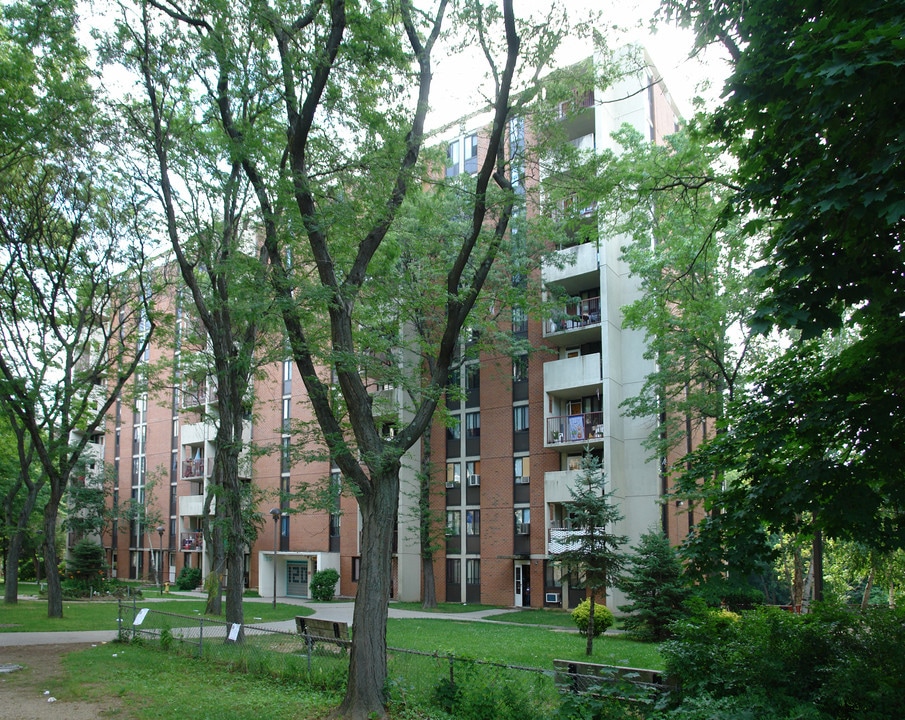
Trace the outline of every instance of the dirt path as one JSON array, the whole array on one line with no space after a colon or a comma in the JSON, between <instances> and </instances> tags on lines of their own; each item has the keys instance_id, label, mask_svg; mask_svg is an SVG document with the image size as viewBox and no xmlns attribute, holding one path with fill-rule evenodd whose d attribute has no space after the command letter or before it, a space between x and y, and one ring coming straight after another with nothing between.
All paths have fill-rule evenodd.
<instances>
[{"instance_id":1,"label":"dirt path","mask_svg":"<svg viewBox=\"0 0 905 720\"><path fill-rule=\"evenodd\" d=\"M81 701L68 696L60 681L62 675L61 656L76 649L71 645L0 646L0 668L15 665L23 666L19 671L0 673L0 720L91 720L118 715L118 705L114 699L105 701L103 705ZM56 698L52 703L49 698Z\"/></svg>"}]
</instances>

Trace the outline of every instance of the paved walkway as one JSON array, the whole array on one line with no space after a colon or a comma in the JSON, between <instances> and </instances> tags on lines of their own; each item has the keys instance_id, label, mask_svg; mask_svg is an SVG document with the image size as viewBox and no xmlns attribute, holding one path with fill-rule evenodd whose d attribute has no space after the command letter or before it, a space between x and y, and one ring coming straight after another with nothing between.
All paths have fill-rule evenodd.
<instances>
[{"instance_id":1,"label":"paved walkway","mask_svg":"<svg viewBox=\"0 0 905 720\"><path fill-rule=\"evenodd\" d=\"M118 634L116 630L104 631L28 632L0 633L0 647L45 644L96 644L115 640ZM483 621L490 616L513 612L514 608L496 608L460 613L449 613L431 612L397 609L391 603L389 609L389 618L414 618L447 619L465 621ZM336 601L328 603L312 603L296 598L278 598L280 604L289 604L309 607L316 612L310 617L339 622L352 623L354 601ZM254 624L253 604L260 602L270 604L272 600L264 598L245 598L246 606L245 620L247 624ZM294 619L277 623L266 623L267 627L290 632L295 632ZM207 597L202 593L174 593L174 597ZM144 602L155 602L155 598Z\"/></svg>"}]
</instances>

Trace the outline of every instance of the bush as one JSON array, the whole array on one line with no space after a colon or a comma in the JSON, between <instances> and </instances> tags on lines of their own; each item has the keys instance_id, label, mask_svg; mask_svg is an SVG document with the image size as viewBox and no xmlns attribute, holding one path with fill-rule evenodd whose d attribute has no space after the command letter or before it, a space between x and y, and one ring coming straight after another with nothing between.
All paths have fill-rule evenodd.
<instances>
[{"instance_id":1,"label":"bush","mask_svg":"<svg viewBox=\"0 0 905 720\"><path fill-rule=\"evenodd\" d=\"M689 709L697 703L720 705L724 714L707 715L716 718L743 717L728 714L733 707L750 707L754 697L759 704L756 718L796 718L829 717L841 719L878 720L901 716L901 699L905 692L905 612L886 610L861 614L833 606L816 606L808 615L797 615L774 608L763 608L738 614L700 609L690 619L673 625L674 639L659 647L666 662L668 676L682 688L673 699L681 702L680 708ZM675 716L697 718L695 714Z\"/></svg>"},{"instance_id":2,"label":"bush","mask_svg":"<svg viewBox=\"0 0 905 720\"><path fill-rule=\"evenodd\" d=\"M607 629L613 625L614 621L613 613L603 604L599 602L595 602L594 615L594 636L595 638L604 633ZM590 613L590 600L586 599L579 604L571 613L572 618L576 625L580 634L586 637L588 632Z\"/></svg>"},{"instance_id":3,"label":"bush","mask_svg":"<svg viewBox=\"0 0 905 720\"><path fill-rule=\"evenodd\" d=\"M202 583L202 573L200 568L196 568L184 566L176 580L175 585L176 589L182 591L190 591L195 589Z\"/></svg>"},{"instance_id":4,"label":"bush","mask_svg":"<svg viewBox=\"0 0 905 720\"><path fill-rule=\"evenodd\" d=\"M313 599L321 601L328 601L332 600L335 594L335 586L339 579L339 574L335 569L329 568L314 573L310 582L309 589Z\"/></svg>"}]
</instances>

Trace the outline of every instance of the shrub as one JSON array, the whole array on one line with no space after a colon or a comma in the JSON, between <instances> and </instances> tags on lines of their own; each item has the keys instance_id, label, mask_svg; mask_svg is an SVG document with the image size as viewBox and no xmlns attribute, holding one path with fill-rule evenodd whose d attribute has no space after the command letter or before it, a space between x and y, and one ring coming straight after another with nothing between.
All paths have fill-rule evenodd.
<instances>
[{"instance_id":1,"label":"shrub","mask_svg":"<svg viewBox=\"0 0 905 720\"><path fill-rule=\"evenodd\" d=\"M594 636L595 638L604 633L606 629L612 626L614 622L614 617L612 612L602 603L596 601L594 611ZM571 616L577 627L580 634L587 637L590 615L590 599L585 599L572 611Z\"/></svg>"},{"instance_id":2,"label":"shrub","mask_svg":"<svg viewBox=\"0 0 905 720\"><path fill-rule=\"evenodd\" d=\"M202 573L200 568L196 568L184 566L176 580L175 585L176 589L183 591L188 591L193 590L201 584L202 578Z\"/></svg>"},{"instance_id":3,"label":"shrub","mask_svg":"<svg viewBox=\"0 0 905 720\"><path fill-rule=\"evenodd\" d=\"M752 707L752 697L760 704L754 718L796 718L829 717L842 719L877 720L900 716L901 700L905 690L905 613L887 610L876 613L856 613L833 606L816 606L808 615L797 615L774 608L763 608L738 614L700 609L688 620L673 625L674 639L660 646L670 678L682 688L674 699L681 702L680 708L690 709L697 703L720 705L724 714L707 715L714 718L743 717L728 714L733 707ZM697 718L695 714L675 716Z\"/></svg>"},{"instance_id":4,"label":"shrub","mask_svg":"<svg viewBox=\"0 0 905 720\"><path fill-rule=\"evenodd\" d=\"M316 572L312 577L309 587L312 598L321 601L330 601L334 598L336 584L339 579L339 574L335 569L329 568Z\"/></svg>"}]
</instances>

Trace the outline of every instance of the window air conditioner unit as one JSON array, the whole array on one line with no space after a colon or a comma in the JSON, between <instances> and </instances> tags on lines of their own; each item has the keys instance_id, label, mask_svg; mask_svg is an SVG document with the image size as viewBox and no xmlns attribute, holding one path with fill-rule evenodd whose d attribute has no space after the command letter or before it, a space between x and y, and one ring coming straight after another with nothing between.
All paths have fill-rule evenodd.
<instances>
[{"instance_id":1,"label":"window air conditioner unit","mask_svg":"<svg viewBox=\"0 0 905 720\"><path fill-rule=\"evenodd\" d=\"M545 603L550 604L556 604L560 603L561 599L561 593L545 593Z\"/></svg>"},{"instance_id":2,"label":"window air conditioner unit","mask_svg":"<svg viewBox=\"0 0 905 720\"><path fill-rule=\"evenodd\" d=\"M456 488L459 484L455 482L446 482L446 488L449 489Z\"/></svg>"},{"instance_id":3,"label":"window air conditioner unit","mask_svg":"<svg viewBox=\"0 0 905 720\"><path fill-rule=\"evenodd\" d=\"M516 484L529 484L530 479L529 476L517 476L515 479Z\"/></svg>"},{"instance_id":4,"label":"window air conditioner unit","mask_svg":"<svg viewBox=\"0 0 905 720\"><path fill-rule=\"evenodd\" d=\"M478 486L480 483L480 476L476 474L470 474L467 478L467 484L470 486Z\"/></svg>"}]
</instances>

